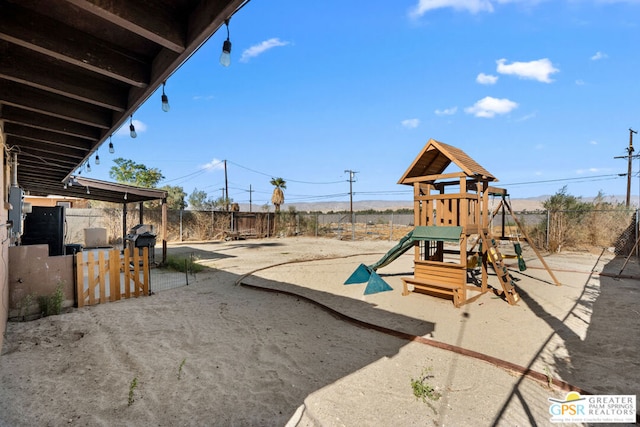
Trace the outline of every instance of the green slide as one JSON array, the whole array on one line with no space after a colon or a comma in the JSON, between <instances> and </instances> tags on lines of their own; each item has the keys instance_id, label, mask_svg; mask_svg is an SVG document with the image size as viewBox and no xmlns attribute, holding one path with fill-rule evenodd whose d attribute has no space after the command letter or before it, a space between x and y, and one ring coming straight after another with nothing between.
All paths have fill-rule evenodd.
<instances>
[{"instance_id":1,"label":"green slide","mask_svg":"<svg viewBox=\"0 0 640 427\"><path fill-rule=\"evenodd\" d=\"M379 260L375 263L368 266L361 263L351 276L345 281L344 285L363 283L367 282L364 295L393 290L376 272L376 270L388 265L414 246L414 242L420 240L428 241L459 242L463 228L459 226L417 226L405 236Z\"/></svg>"},{"instance_id":2,"label":"green slide","mask_svg":"<svg viewBox=\"0 0 640 427\"><path fill-rule=\"evenodd\" d=\"M376 272L377 269L385 266L391 263L408 250L414 246L414 241L412 238L413 230L406 235L377 262L369 266L360 264L351 276L345 281L344 285L352 284L367 283L364 294L367 295L392 290L392 289Z\"/></svg>"}]
</instances>

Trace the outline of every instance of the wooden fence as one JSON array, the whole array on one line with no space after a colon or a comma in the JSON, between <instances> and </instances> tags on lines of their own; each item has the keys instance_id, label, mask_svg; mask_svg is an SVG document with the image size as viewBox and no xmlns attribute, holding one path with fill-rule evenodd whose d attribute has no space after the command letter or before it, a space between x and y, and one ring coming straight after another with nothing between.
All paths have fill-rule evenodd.
<instances>
[{"instance_id":1,"label":"wooden fence","mask_svg":"<svg viewBox=\"0 0 640 427\"><path fill-rule=\"evenodd\" d=\"M80 252L76 254L77 296L79 307L142 296L147 296L149 292L150 277L148 251L149 247L142 247L142 255L139 250L134 250L132 257L127 250L121 255L119 250L99 251L96 259L94 252ZM86 262L83 255L86 255Z\"/></svg>"}]
</instances>

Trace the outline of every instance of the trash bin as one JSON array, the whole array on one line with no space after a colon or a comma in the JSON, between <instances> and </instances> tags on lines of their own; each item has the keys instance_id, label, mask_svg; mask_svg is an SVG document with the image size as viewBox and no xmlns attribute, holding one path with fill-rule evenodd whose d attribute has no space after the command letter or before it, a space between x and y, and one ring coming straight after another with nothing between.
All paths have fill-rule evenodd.
<instances>
[{"instance_id":1,"label":"trash bin","mask_svg":"<svg viewBox=\"0 0 640 427\"><path fill-rule=\"evenodd\" d=\"M74 255L79 252L82 252L82 245L80 244L66 244L65 247L65 255Z\"/></svg>"}]
</instances>

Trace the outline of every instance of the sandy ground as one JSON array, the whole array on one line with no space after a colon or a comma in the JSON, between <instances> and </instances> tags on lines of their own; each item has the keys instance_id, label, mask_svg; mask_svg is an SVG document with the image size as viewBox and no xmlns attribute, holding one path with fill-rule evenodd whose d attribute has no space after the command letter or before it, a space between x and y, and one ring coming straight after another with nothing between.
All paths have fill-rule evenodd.
<instances>
[{"instance_id":1,"label":"sandy ground","mask_svg":"<svg viewBox=\"0 0 640 427\"><path fill-rule=\"evenodd\" d=\"M170 252L193 252L208 269L188 286L147 297L77 309L62 315L8 325L0 358L0 426L25 426L94 425L218 426L418 426L549 425L549 397L564 399L566 392L556 388L559 379L594 394L640 394L640 268L635 258L627 265L620 280L613 279L625 261L609 252L560 254L545 258L563 286L556 286L531 251L524 252L529 268L525 273L514 273L522 300L514 307L490 293L470 292L471 302L457 309L451 301L417 293L401 296L401 275L412 275L412 254L407 254L378 271L395 290L364 296L364 285L342 285L359 263L371 264L397 242L381 241L356 242L307 238L294 238L179 245L170 247ZM310 302L308 298L360 321L486 354L550 376L552 386L506 370L491 363L354 324ZM413 395L411 381L420 377L428 371L427 383L442 397L424 402ZM241 283L283 291L276 294L237 284Z\"/></svg>"}]
</instances>

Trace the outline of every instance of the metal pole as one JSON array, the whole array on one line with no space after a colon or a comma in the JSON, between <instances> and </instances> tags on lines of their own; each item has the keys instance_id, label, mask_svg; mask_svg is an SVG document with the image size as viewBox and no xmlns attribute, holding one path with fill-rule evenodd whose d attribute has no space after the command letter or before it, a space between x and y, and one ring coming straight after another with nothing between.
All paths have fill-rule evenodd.
<instances>
[{"instance_id":1,"label":"metal pole","mask_svg":"<svg viewBox=\"0 0 640 427\"><path fill-rule=\"evenodd\" d=\"M628 152L628 163L627 184L626 205L627 209L630 205L631 181L632 167L633 151L634 153L633 142L633 134L638 132L630 128L630 134Z\"/></svg>"},{"instance_id":2,"label":"metal pole","mask_svg":"<svg viewBox=\"0 0 640 427\"><path fill-rule=\"evenodd\" d=\"M227 162L228 161L224 160L225 184L225 193L224 197L225 209L227 212L229 209L229 197L228 188L227 169Z\"/></svg>"}]
</instances>

